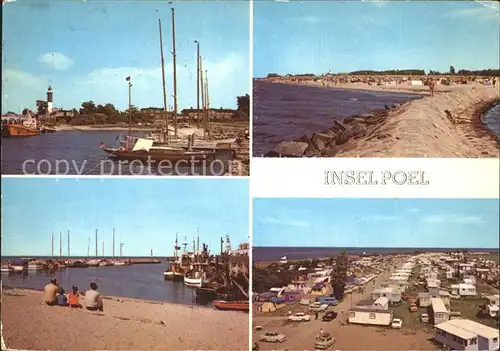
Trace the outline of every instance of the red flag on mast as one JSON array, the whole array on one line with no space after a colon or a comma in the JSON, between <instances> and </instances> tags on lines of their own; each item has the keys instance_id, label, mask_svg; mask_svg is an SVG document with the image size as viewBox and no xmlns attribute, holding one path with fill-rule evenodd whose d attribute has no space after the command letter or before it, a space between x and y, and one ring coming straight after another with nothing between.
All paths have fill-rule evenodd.
<instances>
[{"instance_id":1,"label":"red flag on mast","mask_svg":"<svg viewBox=\"0 0 500 351\"><path fill-rule=\"evenodd\" d=\"M129 75L127 78L126 76L126 81L130 81L131 77Z\"/></svg>"}]
</instances>

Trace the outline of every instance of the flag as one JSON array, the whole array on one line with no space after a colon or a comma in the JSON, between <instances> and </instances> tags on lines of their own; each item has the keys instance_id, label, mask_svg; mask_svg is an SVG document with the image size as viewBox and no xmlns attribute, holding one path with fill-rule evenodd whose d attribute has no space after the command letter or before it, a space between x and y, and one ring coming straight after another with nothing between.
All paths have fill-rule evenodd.
<instances>
[{"instance_id":1,"label":"flag","mask_svg":"<svg viewBox=\"0 0 500 351\"><path fill-rule=\"evenodd\" d=\"M131 77L129 75L127 78L126 76L126 81L130 81Z\"/></svg>"}]
</instances>

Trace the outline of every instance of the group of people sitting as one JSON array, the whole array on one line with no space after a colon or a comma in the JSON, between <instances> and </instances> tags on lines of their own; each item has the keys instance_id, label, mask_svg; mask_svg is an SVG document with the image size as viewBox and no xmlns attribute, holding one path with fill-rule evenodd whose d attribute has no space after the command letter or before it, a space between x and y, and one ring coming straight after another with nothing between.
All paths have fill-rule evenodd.
<instances>
[{"instance_id":1,"label":"group of people sitting","mask_svg":"<svg viewBox=\"0 0 500 351\"><path fill-rule=\"evenodd\" d=\"M101 296L97 290L98 286L95 282L90 283L90 288L85 293L79 292L77 286L72 286L72 292L66 296L63 288L59 284L56 279L52 279L44 288L44 302L49 306L62 306L74 308L84 308L80 302L80 297L82 297L86 309L90 311L98 311L103 312L103 304Z\"/></svg>"}]
</instances>

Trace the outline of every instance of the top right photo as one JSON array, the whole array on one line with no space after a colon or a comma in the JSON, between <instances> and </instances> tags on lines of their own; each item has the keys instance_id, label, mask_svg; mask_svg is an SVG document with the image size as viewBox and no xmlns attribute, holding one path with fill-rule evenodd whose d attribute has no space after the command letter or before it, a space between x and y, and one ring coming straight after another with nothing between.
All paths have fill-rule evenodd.
<instances>
[{"instance_id":1,"label":"top right photo","mask_svg":"<svg viewBox=\"0 0 500 351\"><path fill-rule=\"evenodd\" d=\"M498 2L474 1L404 1L286 2L254 1L253 66L253 157L319 157L498 158L500 151L500 7Z\"/></svg>"}]
</instances>

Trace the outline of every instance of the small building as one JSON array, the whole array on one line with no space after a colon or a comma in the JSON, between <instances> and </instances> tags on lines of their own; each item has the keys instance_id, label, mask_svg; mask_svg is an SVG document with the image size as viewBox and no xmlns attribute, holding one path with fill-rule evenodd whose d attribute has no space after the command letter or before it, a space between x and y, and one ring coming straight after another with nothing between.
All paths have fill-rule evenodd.
<instances>
[{"instance_id":1,"label":"small building","mask_svg":"<svg viewBox=\"0 0 500 351\"><path fill-rule=\"evenodd\" d=\"M434 325L442 323L448 321L450 318L450 313L446 307L442 299L440 298L431 298L431 314L433 321Z\"/></svg>"},{"instance_id":2,"label":"small building","mask_svg":"<svg viewBox=\"0 0 500 351\"><path fill-rule=\"evenodd\" d=\"M457 284L451 285L451 295L468 296L476 296L477 292L476 293L476 288L473 284L459 283L461 284Z\"/></svg>"},{"instance_id":3,"label":"small building","mask_svg":"<svg viewBox=\"0 0 500 351\"><path fill-rule=\"evenodd\" d=\"M392 310L388 310L368 308L361 308L357 307L349 310L348 319L349 323L355 324L374 325L385 326L389 326L393 318L393 314Z\"/></svg>"},{"instance_id":4,"label":"small building","mask_svg":"<svg viewBox=\"0 0 500 351\"><path fill-rule=\"evenodd\" d=\"M435 325L436 333L435 340L444 345L449 347L453 350L462 350L473 351L486 350L491 351L499 349L499 331L495 329L467 319L454 319Z\"/></svg>"},{"instance_id":5,"label":"small building","mask_svg":"<svg viewBox=\"0 0 500 351\"><path fill-rule=\"evenodd\" d=\"M420 307L429 307L431 304L431 299L432 299L431 295L427 292L420 292L422 293L418 293L418 302Z\"/></svg>"},{"instance_id":6,"label":"small building","mask_svg":"<svg viewBox=\"0 0 500 351\"><path fill-rule=\"evenodd\" d=\"M401 295L401 291L397 289L389 288L382 288L378 289L375 289L372 293L372 300L376 300L381 297L385 297L389 299L389 303L396 303L400 302L402 297Z\"/></svg>"}]
</instances>

